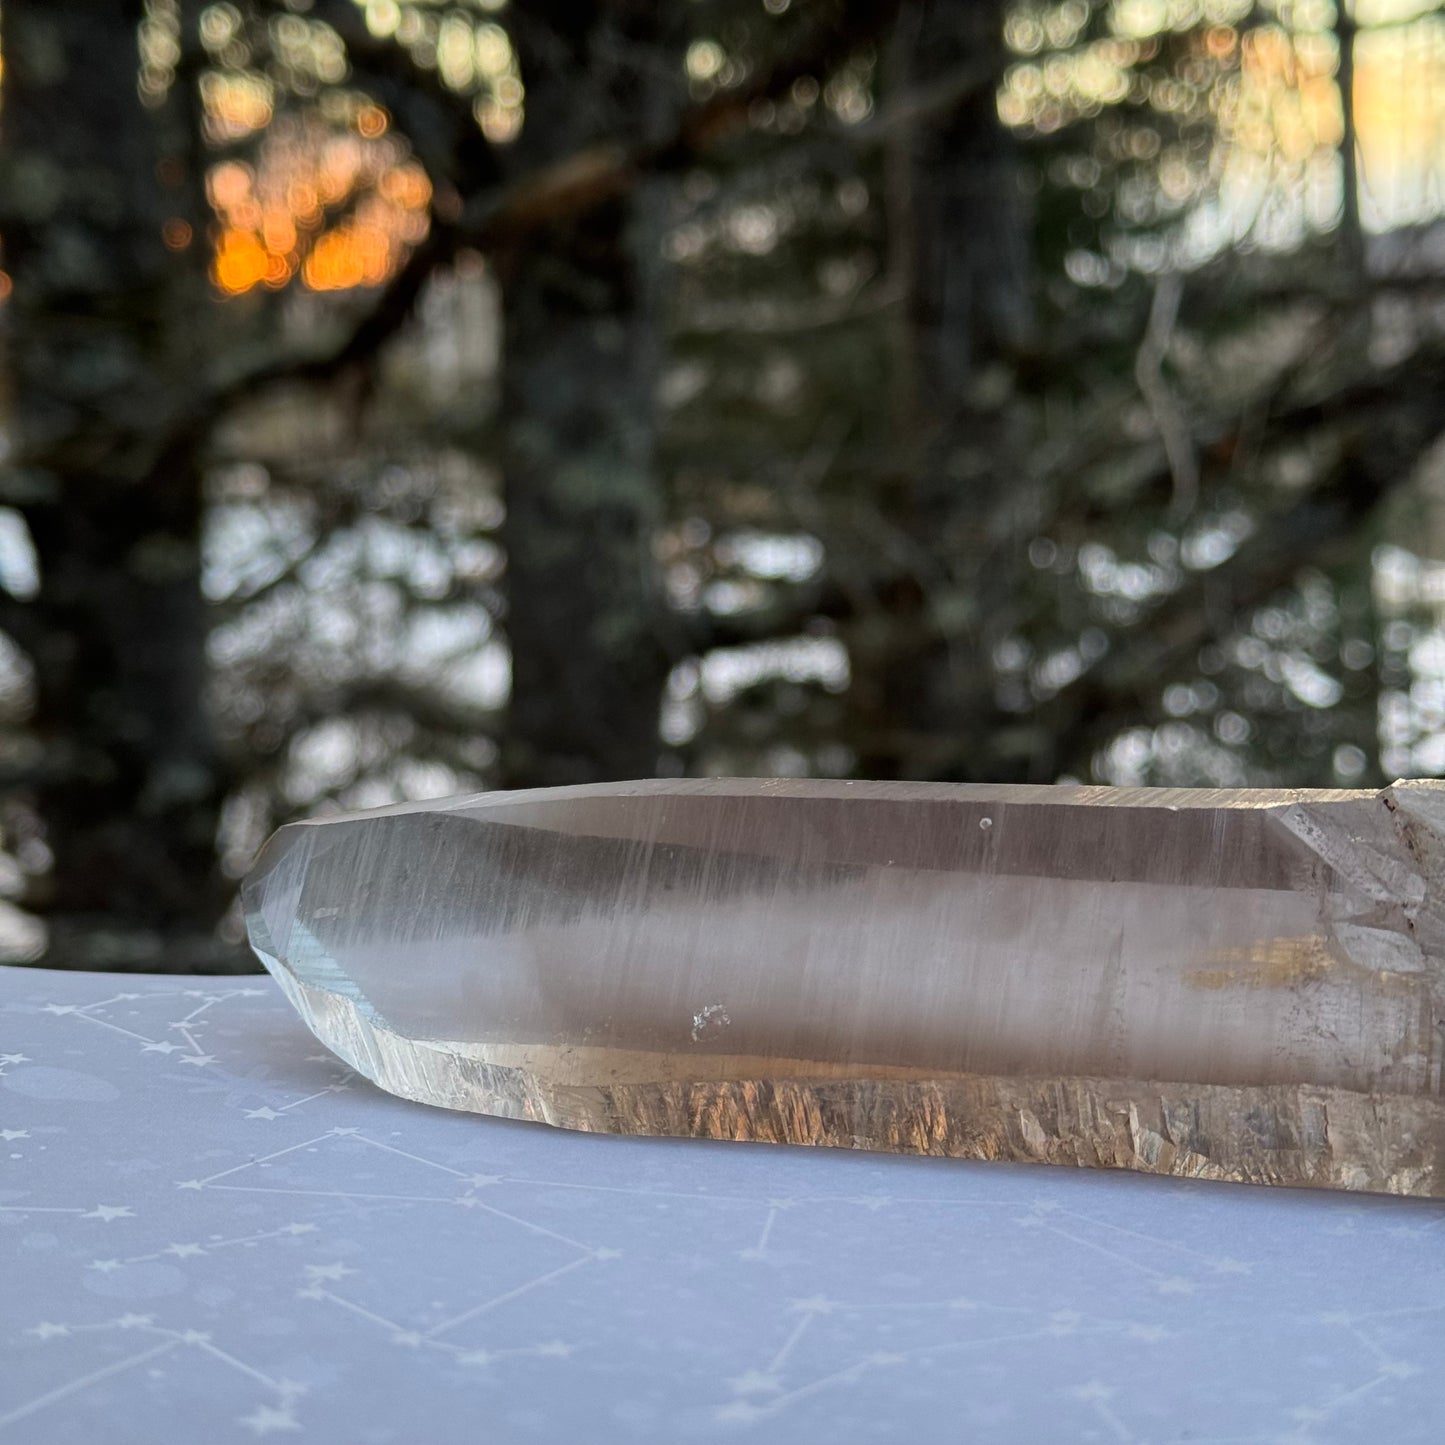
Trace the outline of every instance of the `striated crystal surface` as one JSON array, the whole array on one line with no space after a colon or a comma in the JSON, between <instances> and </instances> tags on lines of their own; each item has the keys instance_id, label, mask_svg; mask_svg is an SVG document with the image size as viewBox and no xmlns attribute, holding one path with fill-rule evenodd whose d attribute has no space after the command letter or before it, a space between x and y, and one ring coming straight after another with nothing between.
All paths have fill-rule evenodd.
<instances>
[{"instance_id":1,"label":"striated crystal surface","mask_svg":"<svg viewBox=\"0 0 1445 1445\"><path fill-rule=\"evenodd\" d=\"M1445 784L1400 782L1379 793L1179 790L714 780L647 782L472 796L286 826L269 841L242 890L252 945L320 1039L381 1087L414 1100L582 1129L817 1144L1137 1169L1168 1174L1445 1196Z\"/></svg>"}]
</instances>

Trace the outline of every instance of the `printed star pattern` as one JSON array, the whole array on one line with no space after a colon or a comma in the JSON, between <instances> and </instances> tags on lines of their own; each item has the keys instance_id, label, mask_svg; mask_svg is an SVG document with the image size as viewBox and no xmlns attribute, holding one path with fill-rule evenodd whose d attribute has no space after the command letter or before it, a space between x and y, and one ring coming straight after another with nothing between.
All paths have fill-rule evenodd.
<instances>
[{"instance_id":1,"label":"printed star pattern","mask_svg":"<svg viewBox=\"0 0 1445 1445\"><path fill-rule=\"evenodd\" d=\"M1436 1204L835 1152L593 1137L430 1109L384 1096L318 1048L268 980L139 979L0 968L0 1445L116 1445L170 1438L340 1445L450 1439L737 1442L902 1439L918 1442L1293 1445L1445 1439L1445 1207Z\"/></svg>"}]
</instances>

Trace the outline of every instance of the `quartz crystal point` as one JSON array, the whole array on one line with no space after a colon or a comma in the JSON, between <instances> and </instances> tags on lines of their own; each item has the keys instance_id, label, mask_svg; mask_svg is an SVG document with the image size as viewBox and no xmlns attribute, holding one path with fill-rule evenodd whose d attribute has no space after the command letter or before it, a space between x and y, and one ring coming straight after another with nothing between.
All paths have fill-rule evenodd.
<instances>
[{"instance_id":1,"label":"quartz crystal point","mask_svg":"<svg viewBox=\"0 0 1445 1445\"><path fill-rule=\"evenodd\" d=\"M427 1103L590 1130L783 1142L1137 1169L1156 1173L1445 1197L1445 783L1398 783L1380 792L1228 791L715 780L646 782L472 796L289 825L270 839L243 890L251 943L321 1041L383 1089Z\"/></svg>"}]
</instances>

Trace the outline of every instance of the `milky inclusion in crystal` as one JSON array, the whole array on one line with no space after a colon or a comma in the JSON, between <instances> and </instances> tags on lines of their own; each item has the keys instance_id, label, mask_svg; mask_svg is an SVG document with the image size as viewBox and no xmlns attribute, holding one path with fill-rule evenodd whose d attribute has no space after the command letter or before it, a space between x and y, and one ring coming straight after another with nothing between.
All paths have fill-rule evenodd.
<instances>
[{"instance_id":1,"label":"milky inclusion in crystal","mask_svg":"<svg viewBox=\"0 0 1445 1445\"><path fill-rule=\"evenodd\" d=\"M649 782L480 795L290 825L271 838L243 889L251 943L321 1041L378 1085L411 1100L589 1130L769 1141L1128 1168L1168 1174L1445 1196L1445 784L1400 783L1382 792L1222 791L715 780Z\"/></svg>"}]
</instances>

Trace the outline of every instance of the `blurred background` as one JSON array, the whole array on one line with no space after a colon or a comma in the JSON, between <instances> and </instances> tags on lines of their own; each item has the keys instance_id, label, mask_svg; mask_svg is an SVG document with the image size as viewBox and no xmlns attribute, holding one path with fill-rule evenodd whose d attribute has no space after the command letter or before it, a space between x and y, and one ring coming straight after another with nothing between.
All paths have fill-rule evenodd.
<instances>
[{"instance_id":1,"label":"blurred background","mask_svg":"<svg viewBox=\"0 0 1445 1445\"><path fill-rule=\"evenodd\" d=\"M601 0L0 0L0 952L6 960L116 969L247 969L234 886L268 831L289 818L470 790L659 775L737 774L1133 784L1366 786L1445 768L1445 17L1420 0Z\"/></svg>"}]
</instances>

